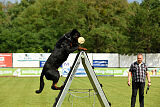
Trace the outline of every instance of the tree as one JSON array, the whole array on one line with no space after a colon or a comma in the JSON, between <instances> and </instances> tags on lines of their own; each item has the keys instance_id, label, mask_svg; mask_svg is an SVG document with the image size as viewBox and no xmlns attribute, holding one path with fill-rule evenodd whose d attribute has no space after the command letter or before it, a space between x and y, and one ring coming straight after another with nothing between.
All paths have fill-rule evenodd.
<instances>
[{"instance_id":1,"label":"tree","mask_svg":"<svg viewBox=\"0 0 160 107\"><path fill-rule=\"evenodd\" d=\"M7 12L2 9L0 11L0 46L1 44L0 52L51 52L57 40L65 33L71 30L76 28L86 40L85 44L82 45L87 48L88 48L88 52L114 52L122 54L140 53L147 52L159 52L160 39L159 34L160 36L160 15L160 5L159 0L144 0L141 4L134 2L129 4L126 0L23 0L19 3L8 5ZM3 4L0 4L0 7L3 7Z\"/></svg>"},{"instance_id":2,"label":"tree","mask_svg":"<svg viewBox=\"0 0 160 107\"><path fill-rule=\"evenodd\" d=\"M130 51L128 52L133 53L142 53L159 52L159 48L157 48L157 46L159 43L159 36L158 36L160 32L159 24L156 22L160 22L159 21L157 17L158 16L159 12L154 13L152 12L156 10L152 8L151 9L152 5L156 5L156 9L159 8L158 3L156 1L158 0L144 0L140 6L141 7L138 7L134 17L132 17L132 18L129 25L129 33ZM153 17L153 13L156 16L156 17Z\"/></svg>"}]
</instances>

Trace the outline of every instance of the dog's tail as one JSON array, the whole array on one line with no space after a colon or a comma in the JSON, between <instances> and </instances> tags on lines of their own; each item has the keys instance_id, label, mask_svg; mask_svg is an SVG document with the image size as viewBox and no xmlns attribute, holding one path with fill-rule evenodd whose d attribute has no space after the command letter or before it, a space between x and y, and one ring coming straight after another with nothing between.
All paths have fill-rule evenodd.
<instances>
[{"instance_id":1,"label":"dog's tail","mask_svg":"<svg viewBox=\"0 0 160 107\"><path fill-rule=\"evenodd\" d=\"M40 78L40 86L39 90L36 90L37 95L38 94L41 93L44 87L44 78L43 80L44 75L42 71Z\"/></svg>"}]
</instances>

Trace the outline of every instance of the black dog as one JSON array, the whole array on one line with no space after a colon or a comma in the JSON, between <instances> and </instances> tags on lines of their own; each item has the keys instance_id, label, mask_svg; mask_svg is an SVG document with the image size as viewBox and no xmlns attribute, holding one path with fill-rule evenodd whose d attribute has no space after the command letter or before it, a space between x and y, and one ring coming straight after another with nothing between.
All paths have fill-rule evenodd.
<instances>
[{"instance_id":1,"label":"black dog","mask_svg":"<svg viewBox=\"0 0 160 107\"><path fill-rule=\"evenodd\" d=\"M43 68L40 78L40 86L39 90L36 90L36 93L41 93L44 87L44 79L43 81L44 74L47 80L52 80L53 82L52 86L50 87L54 90L61 90L65 87L62 85L61 87L57 87L56 84L58 83L60 76L58 69L63 63L64 62L66 61L70 53L74 52L74 51L79 49L82 50L88 50L85 48L83 48L79 46L78 39L80 37L80 33L75 29L73 29L73 30L66 34L64 34L56 44L56 47L55 45L54 49L49 57L46 62Z\"/></svg>"}]
</instances>

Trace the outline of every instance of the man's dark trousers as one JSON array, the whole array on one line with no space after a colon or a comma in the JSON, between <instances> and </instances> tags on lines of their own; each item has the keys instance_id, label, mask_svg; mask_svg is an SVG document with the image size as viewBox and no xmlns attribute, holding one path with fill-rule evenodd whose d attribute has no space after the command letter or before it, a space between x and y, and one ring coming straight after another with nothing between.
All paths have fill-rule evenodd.
<instances>
[{"instance_id":1,"label":"man's dark trousers","mask_svg":"<svg viewBox=\"0 0 160 107\"><path fill-rule=\"evenodd\" d=\"M132 92L131 103L131 107L135 107L136 99L137 93L138 88L139 90L139 97L140 107L144 107L144 92L145 82L132 82Z\"/></svg>"}]
</instances>

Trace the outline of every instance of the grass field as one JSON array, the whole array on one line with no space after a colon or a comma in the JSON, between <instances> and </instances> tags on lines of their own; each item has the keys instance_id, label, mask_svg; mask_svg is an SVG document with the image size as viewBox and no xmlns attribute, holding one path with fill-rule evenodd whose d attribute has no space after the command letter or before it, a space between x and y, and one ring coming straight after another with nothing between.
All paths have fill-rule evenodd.
<instances>
[{"instance_id":1,"label":"grass field","mask_svg":"<svg viewBox=\"0 0 160 107\"><path fill-rule=\"evenodd\" d=\"M50 89L51 83L52 82L45 79L45 87L42 93L40 94L35 94L35 90L38 89L39 85L39 78L35 77L29 78L9 77L0 77L0 107L52 107L56 97L58 95L59 91L55 91ZM111 103L113 107L130 107L131 91L131 87L127 87L127 77L98 77L99 81L103 84L103 89L108 99ZM160 78L153 77L151 79L152 81L152 85L147 95L145 93L145 107L159 107L160 103ZM72 100L73 102L73 106L76 107L92 107L93 105L96 107L100 107L99 101L98 100L96 96L95 99L95 105L94 102L94 95L89 98L78 98L74 97L72 98L68 93L62 105L62 107L71 107L72 105ZM87 77L75 77L70 88L71 89L91 89L92 87ZM62 77L61 78L58 85L61 85L65 79L66 78ZM84 95L82 94L73 94L75 95L83 97L83 96L87 96L89 95L84 93ZM136 107L139 107L139 103L138 98L139 100L138 94L137 96L137 100ZM146 91L146 86L145 89Z\"/></svg>"}]
</instances>

